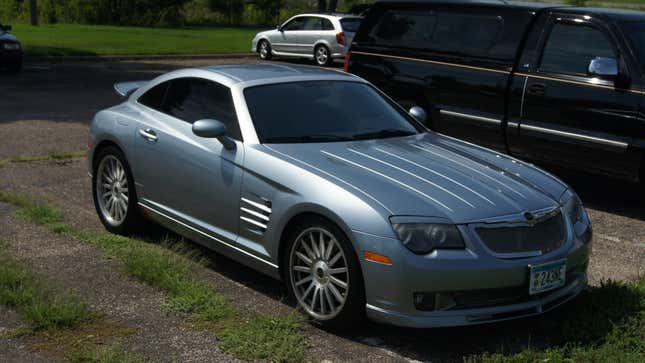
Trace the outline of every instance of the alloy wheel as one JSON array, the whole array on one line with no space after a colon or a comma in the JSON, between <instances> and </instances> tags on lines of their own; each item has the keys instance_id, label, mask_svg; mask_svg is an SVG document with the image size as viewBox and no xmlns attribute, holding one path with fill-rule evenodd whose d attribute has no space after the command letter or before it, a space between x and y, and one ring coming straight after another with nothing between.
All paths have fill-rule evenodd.
<instances>
[{"instance_id":1,"label":"alloy wheel","mask_svg":"<svg viewBox=\"0 0 645 363\"><path fill-rule=\"evenodd\" d=\"M129 204L129 193L127 176L125 169L119 159L112 155L107 155L101 161L97 170L97 177L95 191L100 210L105 220L110 224L117 227L123 223L127 215Z\"/></svg>"},{"instance_id":2,"label":"alloy wheel","mask_svg":"<svg viewBox=\"0 0 645 363\"><path fill-rule=\"evenodd\" d=\"M319 320L330 320L339 314L346 302L350 287L349 268L346 256L338 240L329 232L323 228L315 227L303 231L296 239L290 253L289 266L291 283L298 302L311 316Z\"/></svg>"},{"instance_id":3,"label":"alloy wheel","mask_svg":"<svg viewBox=\"0 0 645 363\"><path fill-rule=\"evenodd\" d=\"M260 56L262 59L266 59L269 53L269 47L267 42L266 41L262 41L260 45Z\"/></svg>"},{"instance_id":4,"label":"alloy wheel","mask_svg":"<svg viewBox=\"0 0 645 363\"><path fill-rule=\"evenodd\" d=\"M316 54L316 60L319 65L326 65L328 61L329 57L328 51L326 47L322 46L321 46L317 49Z\"/></svg>"}]
</instances>

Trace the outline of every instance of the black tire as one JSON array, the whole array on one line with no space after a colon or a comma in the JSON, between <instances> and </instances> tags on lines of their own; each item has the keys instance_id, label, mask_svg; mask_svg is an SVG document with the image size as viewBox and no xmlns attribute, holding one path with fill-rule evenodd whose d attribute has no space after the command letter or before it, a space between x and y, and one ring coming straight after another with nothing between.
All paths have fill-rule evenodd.
<instances>
[{"instance_id":1,"label":"black tire","mask_svg":"<svg viewBox=\"0 0 645 363\"><path fill-rule=\"evenodd\" d=\"M258 47L257 49L258 55L261 60L267 60L267 61L272 59L272 51L270 43L266 40L262 40L258 43ZM262 48L265 47L267 48Z\"/></svg>"},{"instance_id":2,"label":"black tire","mask_svg":"<svg viewBox=\"0 0 645 363\"><path fill-rule=\"evenodd\" d=\"M137 232L140 232L143 227L144 221L139 211L138 202L134 180L129 165L125 156L121 150L115 146L108 146L98 151L94 158L92 185L92 193L96 210L103 225L109 232L121 235L130 235ZM104 181L99 173L103 172L102 162L106 164L117 159L121 165L127 181L126 188L121 188L114 185L107 192L115 193L114 189L118 188L118 194L127 196L127 204L126 211L121 219L116 219L110 220L107 212L105 199L100 200L101 196L99 194L105 193L107 188L96 185L100 181ZM113 203L113 207L116 208L116 203ZM128 190L124 194L122 190Z\"/></svg>"},{"instance_id":3,"label":"black tire","mask_svg":"<svg viewBox=\"0 0 645 363\"><path fill-rule=\"evenodd\" d=\"M326 67L331 65L333 61L329 48L324 45L319 45L315 47L314 52L314 60L316 64L322 67ZM325 55L325 56L322 55L323 51Z\"/></svg>"},{"instance_id":4,"label":"black tire","mask_svg":"<svg viewBox=\"0 0 645 363\"><path fill-rule=\"evenodd\" d=\"M312 216L299 221L298 226L288 235L283 260L283 277L287 287L289 295L314 322L329 328L344 328L355 326L363 321L365 316L365 296L362 272L358 258L351 243L342 231L335 224L324 218L316 216ZM330 257L317 259L311 259L310 272L295 271L292 267L300 267L304 260L297 256L296 252L305 253L302 247L300 238L308 241L306 233L317 233L324 230L337 241L336 245L332 239L328 239L325 248L330 247ZM341 248L344 256L326 266L328 272L332 269L337 270L347 267L347 275L341 272L333 272L339 281L348 281L347 289L343 290L330 279L324 280L324 274L320 274L320 270L316 268L316 263L333 260L338 253ZM314 292L303 294L303 289L308 291L312 288L306 283L296 287L296 278L301 282L303 277L310 276ZM326 306L330 311L329 316L316 316L316 305L324 314ZM341 303L332 288L346 299ZM306 303L310 295L313 306ZM338 305L335 313L333 306L334 302ZM322 285L313 285L318 283L323 280ZM315 286L321 286L320 290ZM315 299L317 295L321 299Z\"/></svg>"}]
</instances>

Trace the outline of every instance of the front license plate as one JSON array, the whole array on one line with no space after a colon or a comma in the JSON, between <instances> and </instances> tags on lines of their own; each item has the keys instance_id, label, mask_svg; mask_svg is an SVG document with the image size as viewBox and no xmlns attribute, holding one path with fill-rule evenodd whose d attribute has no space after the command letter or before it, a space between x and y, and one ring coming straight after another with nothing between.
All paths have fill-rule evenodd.
<instances>
[{"instance_id":1,"label":"front license plate","mask_svg":"<svg viewBox=\"0 0 645 363\"><path fill-rule=\"evenodd\" d=\"M566 279L566 260L561 260L553 262L537 265L529 266L530 272L530 280L529 293L531 295L559 288L565 285Z\"/></svg>"}]
</instances>

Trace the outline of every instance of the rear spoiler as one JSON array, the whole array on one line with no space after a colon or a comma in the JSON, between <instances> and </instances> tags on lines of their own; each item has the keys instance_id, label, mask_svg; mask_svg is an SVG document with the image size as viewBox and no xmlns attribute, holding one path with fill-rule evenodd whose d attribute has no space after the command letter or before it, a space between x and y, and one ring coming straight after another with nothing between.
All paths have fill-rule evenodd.
<instances>
[{"instance_id":1,"label":"rear spoiler","mask_svg":"<svg viewBox=\"0 0 645 363\"><path fill-rule=\"evenodd\" d=\"M120 82L114 84L114 88L117 94L123 97L128 97L142 86L146 85L150 81L132 81L128 82Z\"/></svg>"}]
</instances>

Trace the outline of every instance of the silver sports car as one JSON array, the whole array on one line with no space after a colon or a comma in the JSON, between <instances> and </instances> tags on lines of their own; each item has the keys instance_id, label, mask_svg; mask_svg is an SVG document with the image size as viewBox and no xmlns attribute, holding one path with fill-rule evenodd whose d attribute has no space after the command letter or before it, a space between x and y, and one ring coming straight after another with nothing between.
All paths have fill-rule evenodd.
<instances>
[{"instance_id":1,"label":"silver sports car","mask_svg":"<svg viewBox=\"0 0 645 363\"><path fill-rule=\"evenodd\" d=\"M373 320L412 327L452 326L497 321L543 313L571 299L585 288L592 233L589 219L577 195L560 180L530 165L507 156L426 130L422 125L425 112L417 107L408 113L363 79L338 71L312 67L275 64L245 64L188 69L171 72L150 81L116 84L116 90L128 100L96 114L90 127L89 164L97 213L108 231L127 234L137 227L143 215L205 246L285 282L290 293L309 316L326 324L347 324L366 315Z\"/></svg>"}]
</instances>

